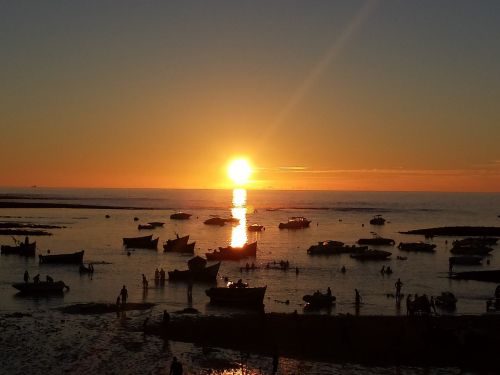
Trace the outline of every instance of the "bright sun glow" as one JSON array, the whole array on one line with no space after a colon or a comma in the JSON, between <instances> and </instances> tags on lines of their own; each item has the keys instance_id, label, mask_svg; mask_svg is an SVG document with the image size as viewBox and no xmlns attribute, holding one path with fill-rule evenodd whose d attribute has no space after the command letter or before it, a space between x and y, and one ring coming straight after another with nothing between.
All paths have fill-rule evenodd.
<instances>
[{"instance_id":1,"label":"bright sun glow","mask_svg":"<svg viewBox=\"0 0 500 375\"><path fill-rule=\"evenodd\" d=\"M228 176L235 184L239 185L243 185L247 183L250 176L252 172L252 169L248 161L244 159L237 159L232 161L229 165L228 170Z\"/></svg>"}]
</instances>

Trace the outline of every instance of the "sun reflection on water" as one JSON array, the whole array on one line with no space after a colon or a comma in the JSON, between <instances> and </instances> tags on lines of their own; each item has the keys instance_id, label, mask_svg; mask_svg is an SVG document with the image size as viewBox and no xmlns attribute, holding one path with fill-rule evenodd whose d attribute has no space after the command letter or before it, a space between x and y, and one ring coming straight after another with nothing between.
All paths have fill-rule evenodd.
<instances>
[{"instance_id":1,"label":"sun reflection on water","mask_svg":"<svg viewBox=\"0 0 500 375\"><path fill-rule=\"evenodd\" d=\"M247 193L245 189L239 188L233 190L232 208L231 211L233 217L239 219L239 225L232 228L231 246L236 247L241 247L247 242L246 217L247 208L246 207Z\"/></svg>"}]
</instances>

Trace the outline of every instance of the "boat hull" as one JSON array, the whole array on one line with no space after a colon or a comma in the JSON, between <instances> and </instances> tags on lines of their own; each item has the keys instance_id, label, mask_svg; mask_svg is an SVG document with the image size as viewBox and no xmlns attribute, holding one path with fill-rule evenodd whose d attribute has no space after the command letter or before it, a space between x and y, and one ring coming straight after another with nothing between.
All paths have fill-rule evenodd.
<instances>
[{"instance_id":1,"label":"boat hull","mask_svg":"<svg viewBox=\"0 0 500 375\"><path fill-rule=\"evenodd\" d=\"M2 245L0 249L1 250L1 254L6 255L11 255L31 256L35 256L36 248L36 242L35 242L27 244L23 243L17 246Z\"/></svg>"},{"instance_id":2,"label":"boat hull","mask_svg":"<svg viewBox=\"0 0 500 375\"><path fill-rule=\"evenodd\" d=\"M246 244L242 248L236 247L231 247L231 246L224 248L220 248L214 252L205 254L208 261L209 260L219 261L222 260L239 260L244 259L250 257L255 257L257 249L257 242L252 242L254 243Z\"/></svg>"},{"instance_id":3,"label":"boat hull","mask_svg":"<svg viewBox=\"0 0 500 375\"><path fill-rule=\"evenodd\" d=\"M34 295L41 294L62 294L65 288L69 289L64 282L60 281L55 282L51 282L27 283L16 283L11 285L21 293L24 294L30 294Z\"/></svg>"},{"instance_id":4,"label":"boat hull","mask_svg":"<svg viewBox=\"0 0 500 375\"><path fill-rule=\"evenodd\" d=\"M478 281L491 282L500 283L500 270L489 270L485 271L473 271L461 272L455 273L450 276L452 279L461 280L471 280Z\"/></svg>"},{"instance_id":5,"label":"boat hull","mask_svg":"<svg viewBox=\"0 0 500 375\"><path fill-rule=\"evenodd\" d=\"M42 264L83 264L84 249L82 251L70 254L66 254L44 255L39 254L39 263Z\"/></svg>"},{"instance_id":6,"label":"boat hull","mask_svg":"<svg viewBox=\"0 0 500 375\"><path fill-rule=\"evenodd\" d=\"M188 249L188 251L186 251L186 248L188 244L189 239L189 235L187 236L181 237L171 240L170 239L163 245L164 251L165 252L193 252Z\"/></svg>"},{"instance_id":7,"label":"boat hull","mask_svg":"<svg viewBox=\"0 0 500 375\"><path fill-rule=\"evenodd\" d=\"M217 278L218 273L220 266L220 262L216 264L199 270L181 270L183 271L176 270L168 272L170 282L171 281L187 281L210 282L215 282Z\"/></svg>"},{"instance_id":8,"label":"boat hull","mask_svg":"<svg viewBox=\"0 0 500 375\"><path fill-rule=\"evenodd\" d=\"M210 300L211 304L235 306L251 306L260 307L263 305L263 301L267 287L259 287L255 288L211 288L205 291Z\"/></svg>"},{"instance_id":9,"label":"boat hull","mask_svg":"<svg viewBox=\"0 0 500 375\"><path fill-rule=\"evenodd\" d=\"M140 248L157 249L158 242L159 238L153 239L152 240L152 235L148 235L150 236L139 237L127 238L123 238L123 245L128 248Z\"/></svg>"}]
</instances>

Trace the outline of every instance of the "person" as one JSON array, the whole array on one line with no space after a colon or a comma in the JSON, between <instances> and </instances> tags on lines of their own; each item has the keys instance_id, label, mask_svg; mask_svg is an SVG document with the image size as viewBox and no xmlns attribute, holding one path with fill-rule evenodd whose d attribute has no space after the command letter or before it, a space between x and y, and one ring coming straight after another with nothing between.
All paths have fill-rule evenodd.
<instances>
[{"instance_id":1,"label":"person","mask_svg":"<svg viewBox=\"0 0 500 375\"><path fill-rule=\"evenodd\" d=\"M173 359L172 363L171 363L169 375L182 375L183 373L183 368L181 362L180 362L176 359L178 358L174 356Z\"/></svg>"},{"instance_id":2,"label":"person","mask_svg":"<svg viewBox=\"0 0 500 375\"><path fill-rule=\"evenodd\" d=\"M411 294L408 294L406 299L406 303L407 315L411 315L411 305L412 301L411 298Z\"/></svg>"},{"instance_id":3,"label":"person","mask_svg":"<svg viewBox=\"0 0 500 375\"><path fill-rule=\"evenodd\" d=\"M122 301L122 306L125 306L128 296L128 292L125 285L124 284L120 292L121 297Z\"/></svg>"},{"instance_id":4,"label":"person","mask_svg":"<svg viewBox=\"0 0 500 375\"><path fill-rule=\"evenodd\" d=\"M331 289L329 286L327 289L327 296L331 296L332 294Z\"/></svg>"},{"instance_id":5,"label":"person","mask_svg":"<svg viewBox=\"0 0 500 375\"><path fill-rule=\"evenodd\" d=\"M297 267L296 266L295 271L296 275L300 274L299 273L299 268Z\"/></svg>"},{"instance_id":6,"label":"person","mask_svg":"<svg viewBox=\"0 0 500 375\"><path fill-rule=\"evenodd\" d=\"M36 285L37 284L40 282L40 274L37 274L37 275L33 277L33 281Z\"/></svg>"},{"instance_id":7,"label":"person","mask_svg":"<svg viewBox=\"0 0 500 375\"><path fill-rule=\"evenodd\" d=\"M187 295L188 303L192 303L192 293L193 285L191 281L190 280L188 284Z\"/></svg>"},{"instance_id":8,"label":"person","mask_svg":"<svg viewBox=\"0 0 500 375\"><path fill-rule=\"evenodd\" d=\"M164 326L168 326L170 321L170 316L168 312L166 311L168 310L164 310L162 320L162 322Z\"/></svg>"},{"instance_id":9,"label":"person","mask_svg":"<svg viewBox=\"0 0 500 375\"><path fill-rule=\"evenodd\" d=\"M380 271L381 274L384 274L385 272L385 265L383 265L381 270Z\"/></svg>"},{"instance_id":10,"label":"person","mask_svg":"<svg viewBox=\"0 0 500 375\"><path fill-rule=\"evenodd\" d=\"M48 275L46 276L46 280L48 283L52 283L54 282L53 278Z\"/></svg>"},{"instance_id":11,"label":"person","mask_svg":"<svg viewBox=\"0 0 500 375\"><path fill-rule=\"evenodd\" d=\"M449 273L452 273L453 269L453 258L450 257L449 260Z\"/></svg>"},{"instance_id":12,"label":"person","mask_svg":"<svg viewBox=\"0 0 500 375\"><path fill-rule=\"evenodd\" d=\"M342 266L341 271L342 273L346 273L346 267L344 266Z\"/></svg>"},{"instance_id":13,"label":"person","mask_svg":"<svg viewBox=\"0 0 500 375\"><path fill-rule=\"evenodd\" d=\"M161 268L160 271L160 281L163 282L165 281L165 272L163 268Z\"/></svg>"},{"instance_id":14,"label":"person","mask_svg":"<svg viewBox=\"0 0 500 375\"><path fill-rule=\"evenodd\" d=\"M160 278L160 273L158 269L159 268L156 268L154 273L155 281L156 283Z\"/></svg>"},{"instance_id":15,"label":"person","mask_svg":"<svg viewBox=\"0 0 500 375\"><path fill-rule=\"evenodd\" d=\"M436 314L436 310L435 301L433 296L431 296L430 301L430 307L433 311L435 315Z\"/></svg>"},{"instance_id":16,"label":"person","mask_svg":"<svg viewBox=\"0 0 500 375\"><path fill-rule=\"evenodd\" d=\"M27 270L25 270L24 275L24 282L27 283L28 283L30 278L29 274Z\"/></svg>"},{"instance_id":17,"label":"person","mask_svg":"<svg viewBox=\"0 0 500 375\"><path fill-rule=\"evenodd\" d=\"M148 289L148 281L145 275L143 273L142 275L142 279L143 287L144 289Z\"/></svg>"},{"instance_id":18,"label":"person","mask_svg":"<svg viewBox=\"0 0 500 375\"><path fill-rule=\"evenodd\" d=\"M92 275L94 272L94 268L92 263L90 263L89 266L89 270Z\"/></svg>"},{"instance_id":19,"label":"person","mask_svg":"<svg viewBox=\"0 0 500 375\"><path fill-rule=\"evenodd\" d=\"M361 304L362 299L360 294L358 290L356 288L355 290L355 305L358 306Z\"/></svg>"},{"instance_id":20,"label":"person","mask_svg":"<svg viewBox=\"0 0 500 375\"><path fill-rule=\"evenodd\" d=\"M247 262L245 266L245 269L248 271L250 268L250 266L248 262Z\"/></svg>"},{"instance_id":21,"label":"person","mask_svg":"<svg viewBox=\"0 0 500 375\"><path fill-rule=\"evenodd\" d=\"M399 277L396 283L395 282L396 292L396 299L399 299L401 295L401 288L403 284L400 279Z\"/></svg>"},{"instance_id":22,"label":"person","mask_svg":"<svg viewBox=\"0 0 500 375\"><path fill-rule=\"evenodd\" d=\"M116 306L118 310L120 308L121 298L120 300L120 296L119 294L116 300Z\"/></svg>"},{"instance_id":23,"label":"person","mask_svg":"<svg viewBox=\"0 0 500 375\"><path fill-rule=\"evenodd\" d=\"M388 266L385 271L386 274L392 274L393 271L392 270L390 266Z\"/></svg>"}]
</instances>

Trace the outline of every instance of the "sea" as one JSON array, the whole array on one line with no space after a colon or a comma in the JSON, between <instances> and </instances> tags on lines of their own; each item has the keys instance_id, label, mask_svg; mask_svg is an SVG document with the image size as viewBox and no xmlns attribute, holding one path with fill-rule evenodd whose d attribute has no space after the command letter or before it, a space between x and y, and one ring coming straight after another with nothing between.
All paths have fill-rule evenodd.
<instances>
[{"instance_id":1,"label":"sea","mask_svg":"<svg viewBox=\"0 0 500 375\"><path fill-rule=\"evenodd\" d=\"M187 302L187 284L168 282L163 286L154 286L154 269L185 269L191 256L163 252L162 243L178 236L190 235L190 242L195 241L195 254L203 257L206 252L229 245L236 246L258 241L256 259L223 262L220 269L218 285L240 279L252 286L267 286L264 311L306 314L355 314L354 289L358 289L363 299L360 315L406 315L404 303L399 308L394 297L396 280L402 280L402 293L436 296L448 290L458 298L457 309L453 312L437 310L439 314L485 314L487 299L493 296L496 284L471 281L455 281L448 278L448 260L454 237L435 237L427 240L423 236L400 234L407 230L446 226L500 226L500 193L363 192L244 190L90 189L33 188L0 188L0 202L59 203L70 205L97 205L117 208L0 208L0 222L17 222L54 225L64 228L49 230L53 235L36 237L37 253L68 253L85 250L84 263L94 263L94 276L80 275L76 265L40 265L37 257L0 256L0 363L0 374L83 373L168 374L171 358L177 355L188 374L270 374L272 358L246 353L164 340L142 334L139 328L146 319L159 319L164 309L173 313L191 306L203 314L222 315L236 313L231 309L211 306L205 292L207 285L194 285L192 303ZM334 256L311 256L306 253L310 246L326 240L337 240L349 244L377 235L392 238L396 243L425 241L436 244L436 253L417 253L400 251L396 246L377 247L393 253L388 261L360 262L346 254ZM281 357L279 367L279 374L382 374L461 373L458 368L371 367L348 363L315 362ZM130 302L150 302L157 305L151 310L128 312L125 319L112 314L94 315L68 315L61 312L59 307L90 302L114 303L123 285L127 286ZM62 280L71 287L62 297L26 297L18 295L11 284L22 281L25 269L32 276L39 274L43 280L48 274L55 280ZM305 311L302 297L317 290L325 292L329 286L337 302L330 311ZM149 235L160 238L158 250L138 249L129 251L122 246L122 238ZM494 251L478 266L455 266L454 271L500 269L500 256ZM299 230L278 229L278 224L300 215L312 221L310 227ZM213 216L239 218L239 224L213 227L202 223ZM153 230L138 230L137 225L154 221L165 222L164 226ZM291 270L266 269L266 264L288 260ZM169 216L179 210L192 214L188 221L171 220ZM374 226L368 223L377 214L387 219L385 225ZM247 232L247 225L260 224L266 228L261 232ZM0 244L13 244L12 237L0 235ZM149 288L145 291L142 285L142 273L149 279ZM393 270L391 275L381 274L382 265ZM258 269L246 271L246 262L255 264Z\"/></svg>"}]
</instances>

